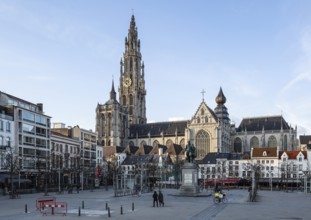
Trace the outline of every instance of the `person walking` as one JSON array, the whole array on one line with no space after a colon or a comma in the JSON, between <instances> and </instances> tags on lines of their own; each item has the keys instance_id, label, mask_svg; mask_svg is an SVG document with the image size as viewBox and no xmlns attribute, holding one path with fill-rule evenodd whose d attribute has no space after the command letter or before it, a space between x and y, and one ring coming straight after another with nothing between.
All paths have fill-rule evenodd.
<instances>
[{"instance_id":1,"label":"person walking","mask_svg":"<svg viewBox=\"0 0 311 220\"><path fill-rule=\"evenodd\" d=\"M159 191L159 196L158 197L160 208L161 206L164 207L164 197L161 191Z\"/></svg>"},{"instance_id":2,"label":"person walking","mask_svg":"<svg viewBox=\"0 0 311 220\"><path fill-rule=\"evenodd\" d=\"M153 198L153 207L155 207L155 203L156 204L158 208L158 195L156 191L154 191Z\"/></svg>"}]
</instances>

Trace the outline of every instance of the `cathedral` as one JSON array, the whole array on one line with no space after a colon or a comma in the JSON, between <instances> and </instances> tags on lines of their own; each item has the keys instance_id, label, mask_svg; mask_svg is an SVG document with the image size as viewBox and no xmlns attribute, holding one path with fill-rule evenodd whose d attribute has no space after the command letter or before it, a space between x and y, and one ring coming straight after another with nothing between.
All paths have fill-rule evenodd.
<instances>
[{"instance_id":1,"label":"cathedral","mask_svg":"<svg viewBox=\"0 0 311 220\"><path fill-rule=\"evenodd\" d=\"M104 147L109 146L123 147L124 148L131 146L143 147L145 146L154 147L163 146L167 149L174 147L185 149L186 144L190 142L196 147L197 159L203 159L209 152L230 153L243 153L248 152L254 147L279 147L280 150L294 150L297 146L297 128L293 129L285 120L282 115L276 116L268 116L249 118L244 118L241 123L237 128L230 121L228 110L225 105L226 98L221 87L215 98L216 107L213 109L208 106L203 99L193 116L190 120L178 121L171 121L155 123L147 123L146 108L145 68L141 53L141 47L134 16L132 14L128 35L125 40L123 57L120 62L120 72L118 94L118 101L113 80L112 82L109 100L103 104L98 104L96 108L96 131L99 145Z\"/></svg>"}]
</instances>

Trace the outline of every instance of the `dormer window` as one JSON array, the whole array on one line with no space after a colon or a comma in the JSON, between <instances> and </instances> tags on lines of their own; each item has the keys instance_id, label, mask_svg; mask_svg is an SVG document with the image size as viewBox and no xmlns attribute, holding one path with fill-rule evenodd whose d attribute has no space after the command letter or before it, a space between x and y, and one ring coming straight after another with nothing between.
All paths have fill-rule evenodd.
<instances>
[{"instance_id":1,"label":"dormer window","mask_svg":"<svg viewBox=\"0 0 311 220\"><path fill-rule=\"evenodd\" d=\"M263 153L264 158L265 157L267 156L267 152L265 150Z\"/></svg>"},{"instance_id":2,"label":"dormer window","mask_svg":"<svg viewBox=\"0 0 311 220\"><path fill-rule=\"evenodd\" d=\"M302 162L302 157L300 157L298 158L299 162Z\"/></svg>"}]
</instances>

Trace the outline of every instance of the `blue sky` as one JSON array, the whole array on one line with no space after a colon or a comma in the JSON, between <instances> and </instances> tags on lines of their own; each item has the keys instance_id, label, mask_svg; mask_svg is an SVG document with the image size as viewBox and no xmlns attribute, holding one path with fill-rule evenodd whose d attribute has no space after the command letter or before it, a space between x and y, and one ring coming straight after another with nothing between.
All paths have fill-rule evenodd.
<instances>
[{"instance_id":1,"label":"blue sky","mask_svg":"<svg viewBox=\"0 0 311 220\"><path fill-rule=\"evenodd\" d=\"M205 101L213 110L216 106L215 99L221 86L227 99L226 105L232 121L238 126L243 118L282 114L292 126L298 126L298 134L311 134L311 100L309 92L311 77L311 1L262 0L258 1L205 1L159 0L155 1L57 0L0 0L0 61L1 91L35 103L44 103L45 114L52 116L52 122L62 122L69 126L79 125L86 129L95 129L95 110L97 103L104 103L108 100L113 76L117 89L119 80L119 63L124 51L124 40L127 35L131 16L134 11L145 69L145 76L147 92L147 118L149 122L158 122L177 119L190 119L195 113L202 100L201 90L205 90Z\"/></svg>"}]
</instances>

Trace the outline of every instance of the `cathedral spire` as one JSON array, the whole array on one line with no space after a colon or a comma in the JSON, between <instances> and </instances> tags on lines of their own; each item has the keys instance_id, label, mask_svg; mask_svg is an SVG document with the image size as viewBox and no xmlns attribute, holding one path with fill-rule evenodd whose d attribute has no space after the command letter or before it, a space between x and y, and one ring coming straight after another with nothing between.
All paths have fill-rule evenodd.
<instances>
[{"instance_id":1,"label":"cathedral spire","mask_svg":"<svg viewBox=\"0 0 311 220\"><path fill-rule=\"evenodd\" d=\"M112 80L112 87L110 93L110 100L116 100L116 93L114 87L114 80Z\"/></svg>"}]
</instances>

